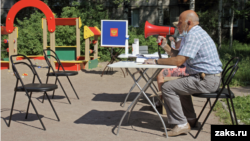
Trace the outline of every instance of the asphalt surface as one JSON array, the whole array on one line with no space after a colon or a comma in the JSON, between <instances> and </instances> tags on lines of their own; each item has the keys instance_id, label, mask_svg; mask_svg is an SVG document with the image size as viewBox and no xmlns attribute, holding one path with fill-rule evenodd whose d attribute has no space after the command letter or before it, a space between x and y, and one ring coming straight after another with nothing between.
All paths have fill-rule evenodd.
<instances>
[{"instance_id":1,"label":"asphalt surface","mask_svg":"<svg viewBox=\"0 0 250 141\"><path fill-rule=\"evenodd\" d=\"M68 102L59 84L55 93L55 97L51 100L61 121L58 121L47 99L42 104L43 93L32 93L32 100L47 130L44 131L35 113L34 109L30 105L28 119L25 119L26 110L28 102L28 98L24 92L18 92L16 98L13 114L10 127L6 126L9 122L10 111L14 94L14 88L16 83L16 79L12 71L6 70L1 70L1 137L2 141L29 141L33 140L40 141L66 141L70 140L83 141L126 141L130 140L137 141L168 140L163 136L164 130L161 121L146 99L142 96L132 112L129 124L128 125L126 116L117 137L117 126L122 116L139 91L137 87L133 90L124 108L120 106L133 83L133 81L129 75L123 76L121 69L115 69L102 77L101 76L103 68L106 66L107 62L101 62L99 67L91 70L83 71L79 71L78 75L70 77L76 91L80 99L77 99L66 77L59 78L72 104ZM211 124L222 124L216 116L212 113L196 140L193 136L197 133L197 128L192 129L189 134L175 137L168 137L169 140L177 141L186 140L184 141L195 140L207 141L211 139ZM42 68L35 67L36 69L43 83L45 83L47 70L45 61L37 60L31 60ZM26 83L32 83L32 72L25 66L19 65L18 69L20 74L27 73L29 76L23 76L22 80ZM198 115L206 99L193 98L194 106L197 115ZM249 93L249 87L245 88L240 88L232 89L239 95L244 95ZM50 77L49 83L55 83L55 77ZM153 94L152 90L148 88L147 95ZM167 115L162 115L165 122L167 125ZM149 70L147 74L151 75L155 70ZM142 79L139 83L142 87L145 83ZM205 114L210 108L209 105L205 110ZM199 121L200 122L205 118L204 114ZM51 99L52 90L48 94Z\"/></svg>"}]
</instances>

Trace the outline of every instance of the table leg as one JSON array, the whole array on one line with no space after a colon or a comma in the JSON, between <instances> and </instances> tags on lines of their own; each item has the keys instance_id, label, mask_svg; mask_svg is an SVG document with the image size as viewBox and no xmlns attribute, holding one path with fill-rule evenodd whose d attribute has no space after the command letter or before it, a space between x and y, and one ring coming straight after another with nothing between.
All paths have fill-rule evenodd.
<instances>
[{"instance_id":1,"label":"table leg","mask_svg":"<svg viewBox=\"0 0 250 141\"><path fill-rule=\"evenodd\" d=\"M138 100L142 93L144 96L148 101L158 115L164 127L165 132L166 134L166 138L168 137L166 127L164 122L161 116L158 112L157 110L147 96L144 91L148 88L151 83L152 83L153 79L154 78L160 73L161 69L157 69L150 79L147 82L143 88L142 88L140 92L134 100L130 105L124 114L119 123L117 134L118 136L121 124L122 123L124 118L129 110L130 110L132 105L134 106L135 104ZM138 83L137 84L136 80L128 69L126 67L126 69L130 75L133 79L137 86L140 87Z\"/></svg>"},{"instance_id":2,"label":"table leg","mask_svg":"<svg viewBox=\"0 0 250 141\"><path fill-rule=\"evenodd\" d=\"M159 96L152 87L151 84L146 88L147 89L143 92L146 92L148 88L149 87L150 87L157 97L163 106L166 108L166 106L162 101ZM136 69L140 72L140 74L146 82L150 80L147 80L144 75L145 74L146 74L147 69L144 70L146 71L141 72L140 69ZM128 116L128 119L127 120L129 124L129 120L132 112L137 102L134 104L134 107L133 105ZM138 86L138 87L141 91L141 87ZM153 81L154 77L153 79L152 77L152 83ZM149 79L151 78L149 77L148 77ZM154 106L156 105L154 104L153 104ZM137 84L139 85L138 82Z\"/></svg>"},{"instance_id":3,"label":"table leg","mask_svg":"<svg viewBox=\"0 0 250 141\"><path fill-rule=\"evenodd\" d=\"M149 85L152 90L155 94L158 99L161 103L161 104L165 106L165 109L166 107L165 103L164 105L160 97L159 96L152 87L153 86ZM142 77L143 77L143 78L146 82L149 81L145 78L144 73L140 72ZM146 74L148 73L145 73L147 76L149 80L151 78ZM155 78L152 78L152 82L153 80ZM154 84L154 83L152 84L156 87ZM158 91L157 87L156 90ZM157 73L157 75L158 75L158 74ZM146 88L146 90L147 90L147 89Z\"/></svg>"},{"instance_id":4,"label":"table leg","mask_svg":"<svg viewBox=\"0 0 250 141\"><path fill-rule=\"evenodd\" d=\"M134 84L131 88L125 99L123 103L123 106L122 106L122 102L120 105L121 106L123 107L124 107L129 96L131 92L134 88L136 85L136 83L134 83ZM147 73L145 72L149 69L141 69L143 70L143 74L147 74L146 75L148 78L149 79L149 77ZM139 82L140 78L141 80L142 75L140 75L138 79L137 78L136 82ZM137 72L133 74L133 75L141 71L140 69L137 69ZM157 91L158 91L158 90L154 83L153 84L154 86ZM154 94L155 92L157 96L157 93L152 89L154 92ZM147 83L148 80L144 79ZM126 71L128 74L127 68Z\"/></svg>"},{"instance_id":5,"label":"table leg","mask_svg":"<svg viewBox=\"0 0 250 141\"><path fill-rule=\"evenodd\" d=\"M134 84L131 88L125 99L123 103L123 106L121 107L124 107L129 96L132 91L136 85L136 83L134 83ZM139 82L142 76L139 76L137 80L135 81L138 82ZM138 71L133 74L134 76ZM128 70L126 69L127 74L128 72ZM145 70L145 71L146 72L148 69ZM121 103L121 105L122 105L122 104Z\"/></svg>"},{"instance_id":6,"label":"table leg","mask_svg":"<svg viewBox=\"0 0 250 141\"><path fill-rule=\"evenodd\" d=\"M152 83L155 88L157 91L158 93L158 90L154 83ZM145 74L149 80L149 78L150 78L146 72ZM143 68L142 70L144 71Z\"/></svg>"},{"instance_id":7,"label":"table leg","mask_svg":"<svg viewBox=\"0 0 250 141\"><path fill-rule=\"evenodd\" d=\"M101 77L102 77L104 73L106 68L107 68L111 61L105 66L105 67L102 73Z\"/></svg>"},{"instance_id":8,"label":"table leg","mask_svg":"<svg viewBox=\"0 0 250 141\"><path fill-rule=\"evenodd\" d=\"M124 79L125 78L125 74L122 68L121 69L124 75Z\"/></svg>"},{"instance_id":9,"label":"table leg","mask_svg":"<svg viewBox=\"0 0 250 141\"><path fill-rule=\"evenodd\" d=\"M105 67L102 73L101 77L102 77L106 69L109 64L113 64L114 62L118 60L119 61L120 61L117 57L119 56L123 48L121 48L118 50L119 51L115 53L115 55L112 54L114 53L113 48L109 49L108 47L108 49L110 53L111 59L107 65ZM107 75L108 71L111 71L109 72L113 71L113 68L108 68L106 72ZM123 73L125 78L125 74L122 68L121 69Z\"/></svg>"}]
</instances>

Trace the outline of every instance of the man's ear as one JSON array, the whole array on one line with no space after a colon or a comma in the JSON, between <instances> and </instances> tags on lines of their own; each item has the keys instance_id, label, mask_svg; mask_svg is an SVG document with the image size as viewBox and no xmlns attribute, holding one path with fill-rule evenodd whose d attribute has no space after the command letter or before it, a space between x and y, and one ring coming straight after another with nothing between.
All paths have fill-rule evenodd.
<instances>
[{"instance_id":1,"label":"man's ear","mask_svg":"<svg viewBox=\"0 0 250 141\"><path fill-rule=\"evenodd\" d=\"M190 25L191 25L191 21L188 21L187 24Z\"/></svg>"}]
</instances>

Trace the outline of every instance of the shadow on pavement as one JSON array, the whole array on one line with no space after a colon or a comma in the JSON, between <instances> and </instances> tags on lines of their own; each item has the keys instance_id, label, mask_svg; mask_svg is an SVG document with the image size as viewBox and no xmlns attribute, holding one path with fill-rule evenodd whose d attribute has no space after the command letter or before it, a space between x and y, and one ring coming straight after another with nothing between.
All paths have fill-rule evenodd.
<instances>
[{"instance_id":1,"label":"shadow on pavement","mask_svg":"<svg viewBox=\"0 0 250 141\"><path fill-rule=\"evenodd\" d=\"M63 96L54 95L54 98L53 99L63 99L67 97ZM43 100L43 95L39 97L36 98L39 99L41 99L38 101ZM52 95L48 95L50 99L51 100L52 100ZM46 95L44 99L47 100L47 99Z\"/></svg>"},{"instance_id":2,"label":"shadow on pavement","mask_svg":"<svg viewBox=\"0 0 250 141\"><path fill-rule=\"evenodd\" d=\"M96 74L102 74L103 72L103 75L112 75L116 73L117 72L119 71L104 71L104 74L103 71L90 70L86 71L88 70L81 70L81 71L86 73L89 74L87 73Z\"/></svg>"},{"instance_id":3,"label":"shadow on pavement","mask_svg":"<svg viewBox=\"0 0 250 141\"><path fill-rule=\"evenodd\" d=\"M12 115L12 119L10 120L15 121L32 121L39 120L36 114L30 113L28 115L27 119L25 119L26 113L16 113ZM39 116L41 119L45 116L39 114ZM9 116L5 118L5 119L9 119Z\"/></svg>"},{"instance_id":4,"label":"shadow on pavement","mask_svg":"<svg viewBox=\"0 0 250 141\"><path fill-rule=\"evenodd\" d=\"M123 115L125 111L104 111L92 110L75 121L74 122L74 123L79 124L86 124L99 125L114 126L118 126L119 122ZM163 126L158 115L155 115L147 113L137 111L133 111L130 118L129 123L128 125L127 120L127 114L123 121L122 126L133 126L133 128L138 127L154 130L161 131L163 132L164 130ZM167 117L162 117L165 122L166 125L167 123ZM140 130L142 129L137 129Z\"/></svg>"},{"instance_id":5,"label":"shadow on pavement","mask_svg":"<svg viewBox=\"0 0 250 141\"><path fill-rule=\"evenodd\" d=\"M93 94L96 96L91 100L94 101L98 101L113 102L121 102L122 105L127 95L127 93L113 94L105 93L101 93L99 94ZM139 93L140 92L134 92L130 93L130 94L127 100L126 105L129 105L136 97ZM140 102L144 103L149 104L145 97L144 96L141 96L140 100L139 98L139 102ZM147 93L146 94L148 97L152 94Z\"/></svg>"},{"instance_id":6,"label":"shadow on pavement","mask_svg":"<svg viewBox=\"0 0 250 141\"><path fill-rule=\"evenodd\" d=\"M17 114L13 114L12 117L11 122L15 122L28 126L38 129L45 130L42 128L37 127L30 125L29 125L23 122L29 122L37 120L38 123L39 121L39 120L36 114L29 113L28 116L27 120L26 118L25 120L26 113L15 113ZM6 117L1 117L4 121L6 124L7 127L9 123L9 118L10 116ZM39 114L39 116L41 119L45 117L44 116ZM17 111L16 109L15 111ZM50 119L49 117L48 119ZM14 126L13 128L15 128Z\"/></svg>"}]
</instances>

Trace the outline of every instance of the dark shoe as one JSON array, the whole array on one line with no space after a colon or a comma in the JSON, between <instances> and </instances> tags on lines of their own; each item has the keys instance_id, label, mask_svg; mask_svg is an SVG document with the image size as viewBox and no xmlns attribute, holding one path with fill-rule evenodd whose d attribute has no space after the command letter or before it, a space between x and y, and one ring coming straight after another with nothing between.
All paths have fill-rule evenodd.
<instances>
[{"instance_id":1,"label":"dark shoe","mask_svg":"<svg viewBox=\"0 0 250 141\"><path fill-rule=\"evenodd\" d=\"M178 127L178 125L175 126L171 131L167 132L169 137L176 136L183 134L187 134L191 129L189 123L187 123L187 125L183 127ZM165 132L163 135L166 136Z\"/></svg>"},{"instance_id":2,"label":"dark shoe","mask_svg":"<svg viewBox=\"0 0 250 141\"><path fill-rule=\"evenodd\" d=\"M192 120L188 120L188 122L190 126L190 127L195 128L193 127L197 127L198 120L196 123L197 118L196 120L196 118Z\"/></svg>"}]
</instances>

